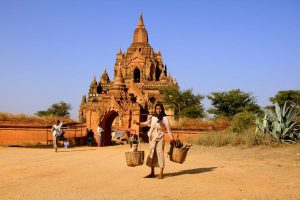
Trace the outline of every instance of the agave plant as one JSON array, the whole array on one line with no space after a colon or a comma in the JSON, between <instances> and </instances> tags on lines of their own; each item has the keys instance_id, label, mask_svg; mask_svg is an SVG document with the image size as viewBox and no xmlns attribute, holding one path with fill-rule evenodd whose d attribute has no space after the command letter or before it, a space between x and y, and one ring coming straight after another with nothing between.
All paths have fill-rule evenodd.
<instances>
[{"instance_id":1,"label":"agave plant","mask_svg":"<svg viewBox=\"0 0 300 200\"><path fill-rule=\"evenodd\" d=\"M266 133L265 134L269 132L270 128L270 119L269 121L268 116L265 111L264 119L263 117L262 122L261 121L258 116L257 114L256 117L256 132L259 131L262 133Z\"/></svg>"},{"instance_id":2,"label":"agave plant","mask_svg":"<svg viewBox=\"0 0 300 200\"><path fill-rule=\"evenodd\" d=\"M290 143L298 142L300 138L300 134L298 130L296 128L297 124L296 119L298 114L299 114L295 108L295 105L291 106L287 106L287 102L286 101L282 109L276 101L275 106L275 112L271 110L267 109L265 109L265 113L264 117L261 121L257 116L256 121L256 127L257 127L256 131L259 131L266 134L270 134L273 138L274 140L284 142L292 142Z\"/></svg>"}]
</instances>

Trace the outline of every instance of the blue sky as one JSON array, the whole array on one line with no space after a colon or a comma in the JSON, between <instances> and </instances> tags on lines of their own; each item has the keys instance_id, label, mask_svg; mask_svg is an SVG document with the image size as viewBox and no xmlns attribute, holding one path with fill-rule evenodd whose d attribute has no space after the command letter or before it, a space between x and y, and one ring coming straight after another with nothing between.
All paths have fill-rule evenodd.
<instances>
[{"instance_id":1,"label":"blue sky","mask_svg":"<svg viewBox=\"0 0 300 200\"><path fill-rule=\"evenodd\" d=\"M275 1L257 0L242 1L238 0L194 1L150 1L126 0L110 1L42 0L30 1L0 0L0 112L22 113L33 114L37 111L46 109L54 103L61 101L70 102L73 108L71 112L72 117L77 119L77 114L82 95L87 93L94 74L98 80L105 67L112 79L116 54L120 48L124 51L129 47L141 11L142 11L145 25L148 31L149 42L156 52L160 48L165 63L172 76L176 77L182 89L192 88L195 94L207 95L212 92L225 91L239 88L246 92L251 92L256 98L259 105L264 106L270 104L268 99L276 94L280 90L300 89L300 1L296 0ZM202 102L209 108L209 103L207 99Z\"/></svg>"}]
</instances>

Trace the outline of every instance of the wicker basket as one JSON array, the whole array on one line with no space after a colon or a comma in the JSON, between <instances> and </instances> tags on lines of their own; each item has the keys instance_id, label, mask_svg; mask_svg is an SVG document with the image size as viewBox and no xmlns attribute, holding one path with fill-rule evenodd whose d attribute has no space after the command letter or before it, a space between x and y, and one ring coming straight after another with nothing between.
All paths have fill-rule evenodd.
<instances>
[{"instance_id":1,"label":"wicker basket","mask_svg":"<svg viewBox=\"0 0 300 200\"><path fill-rule=\"evenodd\" d=\"M140 165L143 165L144 159L144 151L135 151L131 152L125 152L126 161L128 166L132 166L132 167Z\"/></svg>"},{"instance_id":2,"label":"wicker basket","mask_svg":"<svg viewBox=\"0 0 300 200\"><path fill-rule=\"evenodd\" d=\"M175 148L171 147L169 156L170 160L171 161L182 164L185 160L187 155L188 149L184 148Z\"/></svg>"}]
</instances>

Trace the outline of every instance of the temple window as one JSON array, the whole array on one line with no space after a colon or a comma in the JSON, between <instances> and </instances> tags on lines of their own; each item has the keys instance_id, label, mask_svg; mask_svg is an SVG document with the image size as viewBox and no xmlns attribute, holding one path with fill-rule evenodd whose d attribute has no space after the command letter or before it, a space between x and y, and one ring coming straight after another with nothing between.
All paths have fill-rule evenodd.
<instances>
[{"instance_id":1,"label":"temple window","mask_svg":"<svg viewBox=\"0 0 300 200\"><path fill-rule=\"evenodd\" d=\"M158 81L159 81L160 74L160 70L157 66L156 68L155 73L155 80Z\"/></svg>"},{"instance_id":2,"label":"temple window","mask_svg":"<svg viewBox=\"0 0 300 200\"><path fill-rule=\"evenodd\" d=\"M140 70L137 68L135 68L134 71L134 82L140 82Z\"/></svg>"}]
</instances>

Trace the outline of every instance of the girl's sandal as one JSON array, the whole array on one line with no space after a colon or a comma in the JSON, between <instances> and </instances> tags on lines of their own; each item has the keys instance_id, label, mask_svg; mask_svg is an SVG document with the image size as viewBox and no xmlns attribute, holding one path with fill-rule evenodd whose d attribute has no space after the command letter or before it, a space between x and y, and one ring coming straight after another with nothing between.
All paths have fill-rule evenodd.
<instances>
[{"instance_id":1,"label":"girl's sandal","mask_svg":"<svg viewBox=\"0 0 300 200\"><path fill-rule=\"evenodd\" d=\"M161 173L158 177L158 179L163 179L164 177Z\"/></svg>"}]
</instances>

